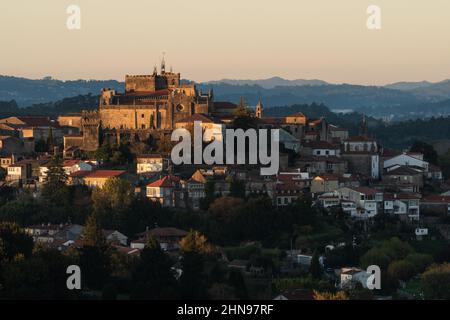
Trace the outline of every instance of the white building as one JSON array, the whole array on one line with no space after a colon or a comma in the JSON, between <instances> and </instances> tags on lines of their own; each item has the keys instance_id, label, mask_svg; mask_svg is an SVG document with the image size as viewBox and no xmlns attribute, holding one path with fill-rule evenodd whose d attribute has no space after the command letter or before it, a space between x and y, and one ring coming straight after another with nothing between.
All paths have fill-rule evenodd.
<instances>
[{"instance_id":1,"label":"white building","mask_svg":"<svg viewBox=\"0 0 450 320\"><path fill-rule=\"evenodd\" d=\"M423 160L423 155L415 153L403 153L403 154L395 156L386 160L385 159L382 167L388 171L395 169L401 166L406 166L423 168L424 172L428 172L429 168L429 163Z\"/></svg>"},{"instance_id":2,"label":"white building","mask_svg":"<svg viewBox=\"0 0 450 320\"><path fill-rule=\"evenodd\" d=\"M338 195L341 200L343 210L349 213L352 217L356 218L365 219L373 217L378 214L378 207L382 205L383 199L383 193L371 188L365 187L351 188L345 187L337 190Z\"/></svg>"}]
</instances>

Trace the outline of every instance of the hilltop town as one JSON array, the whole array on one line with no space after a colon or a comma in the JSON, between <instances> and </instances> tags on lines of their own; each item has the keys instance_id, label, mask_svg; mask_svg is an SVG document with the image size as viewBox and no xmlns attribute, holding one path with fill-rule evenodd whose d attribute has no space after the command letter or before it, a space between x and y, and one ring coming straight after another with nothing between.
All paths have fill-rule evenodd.
<instances>
[{"instance_id":1,"label":"hilltop town","mask_svg":"<svg viewBox=\"0 0 450 320\"><path fill-rule=\"evenodd\" d=\"M343 299L376 298L442 298L445 293L434 290L432 279L450 258L450 183L437 162L432 146L418 142L405 151L386 148L371 134L366 118L361 117L357 134L322 117L314 118L300 112L281 117L266 117L263 100L251 108L242 96L239 102L216 101L213 91L203 92L193 83L182 83L180 73L166 70L164 59L159 69L148 75L126 75L124 92L106 88L101 91L97 109L70 114L61 114L56 118L41 116L12 116L0 119L0 163L1 169L0 206L1 235L8 233L22 244L0 250L0 259L9 266L0 271L0 295L33 295L50 282L57 288L62 280L49 273L41 280L32 279L27 272L33 263L58 267L74 261L86 270L83 291L75 293L57 289L42 292L50 297L94 296L134 298L305 299L319 299L330 296ZM258 164L175 165L171 158L171 133L176 129L193 130L196 120L203 129L223 133L228 129L279 129L279 171L274 175L262 175ZM368 290L366 267L378 265L382 271L381 290ZM19 278L22 292L10 280ZM212 143L215 138L203 139L204 146Z\"/></svg>"}]
</instances>

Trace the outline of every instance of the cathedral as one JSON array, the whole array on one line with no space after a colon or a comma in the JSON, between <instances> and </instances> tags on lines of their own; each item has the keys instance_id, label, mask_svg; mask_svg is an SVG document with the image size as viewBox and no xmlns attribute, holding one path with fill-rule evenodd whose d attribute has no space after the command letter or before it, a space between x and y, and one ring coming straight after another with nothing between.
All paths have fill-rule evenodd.
<instances>
[{"instance_id":1,"label":"cathedral","mask_svg":"<svg viewBox=\"0 0 450 320\"><path fill-rule=\"evenodd\" d=\"M145 75L125 75L125 91L121 94L115 90L104 88L100 95L98 111L83 111L79 119L81 135L66 136L64 149L73 148L79 148L85 150L94 150L99 147L101 136L118 136L131 133L144 138L173 130L177 121L189 118L195 114L201 114L211 116L219 116L230 115L237 105L231 103L223 102L214 102L213 92L203 93L197 89L196 85L192 83L182 83L179 72L166 71L164 58L161 63L160 73L154 68L153 74Z\"/></svg>"}]
</instances>

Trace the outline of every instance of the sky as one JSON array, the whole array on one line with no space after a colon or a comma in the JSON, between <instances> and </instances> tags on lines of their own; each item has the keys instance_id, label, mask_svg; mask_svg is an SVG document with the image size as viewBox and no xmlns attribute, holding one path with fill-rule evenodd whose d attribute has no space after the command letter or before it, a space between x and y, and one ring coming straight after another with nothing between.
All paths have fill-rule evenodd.
<instances>
[{"instance_id":1,"label":"sky","mask_svg":"<svg viewBox=\"0 0 450 320\"><path fill-rule=\"evenodd\" d=\"M450 0L267 0L126 0L1 0L0 5L0 74L36 78L51 76L58 79L124 79L125 74L152 74L154 64L159 64L164 51L167 64L186 79L201 81L224 79L258 79L278 76L289 79L319 79L334 83L347 83L380 85L400 81L439 81L450 78ZM378 5L381 11L381 30L368 30L366 23L369 15L366 11L370 5ZM80 30L69 30L66 23L69 15L66 11L69 5L79 5L81 26Z\"/></svg>"}]
</instances>

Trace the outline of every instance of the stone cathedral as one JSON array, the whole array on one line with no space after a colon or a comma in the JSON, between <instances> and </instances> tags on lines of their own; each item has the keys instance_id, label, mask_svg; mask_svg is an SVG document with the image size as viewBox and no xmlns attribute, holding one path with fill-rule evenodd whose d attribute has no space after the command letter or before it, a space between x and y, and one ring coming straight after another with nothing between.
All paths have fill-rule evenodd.
<instances>
[{"instance_id":1,"label":"stone cathedral","mask_svg":"<svg viewBox=\"0 0 450 320\"><path fill-rule=\"evenodd\" d=\"M125 91L121 93L105 88L101 92L98 111L83 111L81 115L80 124L81 133L78 137L74 136L65 138L65 149L71 147L86 150L94 150L99 147L101 137L119 137L124 134L138 136L143 138L168 132L175 128L175 123L180 120L188 118L195 114L215 115L214 100L212 91L205 94L198 90L194 84L181 83L180 73L168 72L163 58L159 74L155 66L153 74L145 75L125 75ZM231 109L233 104L224 105L224 102L216 104L220 114L220 108Z\"/></svg>"}]
</instances>

